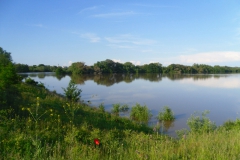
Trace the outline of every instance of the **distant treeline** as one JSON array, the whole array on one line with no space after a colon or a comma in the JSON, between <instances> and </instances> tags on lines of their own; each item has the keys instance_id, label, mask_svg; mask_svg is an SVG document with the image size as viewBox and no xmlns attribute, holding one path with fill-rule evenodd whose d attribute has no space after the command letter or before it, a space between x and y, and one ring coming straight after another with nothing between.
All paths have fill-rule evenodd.
<instances>
[{"instance_id":1,"label":"distant treeline","mask_svg":"<svg viewBox=\"0 0 240 160\"><path fill-rule=\"evenodd\" d=\"M133 63L129 62L123 63L115 62L111 60L108 59L104 61L99 61L92 66L88 66L83 62L76 62L71 64L71 66L67 67L53 66L41 64L37 65L29 66L25 64L15 64L15 69L16 67L17 72L55 72L58 74L91 74L114 73L176 73L183 74L181 73L192 74L206 74L229 73L240 73L240 67L219 66L219 65L212 66L204 64L193 64L192 66L188 66L179 64L172 64L166 67L164 65L163 67L161 63L153 63L141 65L134 65Z\"/></svg>"}]
</instances>

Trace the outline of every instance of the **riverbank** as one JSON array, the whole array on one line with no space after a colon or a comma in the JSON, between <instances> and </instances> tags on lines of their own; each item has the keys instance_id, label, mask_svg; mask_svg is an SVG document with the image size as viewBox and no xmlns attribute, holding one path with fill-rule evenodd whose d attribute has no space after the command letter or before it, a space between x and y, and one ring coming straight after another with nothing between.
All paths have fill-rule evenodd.
<instances>
[{"instance_id":1,"label":"riverbank","mask_svg":"<svg viewBox=\"0 0 240 160\"><path fill-rule=\"evenodd\" d=\"M14 86L17 92L14 92L13 101L17 101L17 105L0 110L1 125L0 159L115 159L210 159L238 159L240 148L239 121L225 123L225 125L212 130L206 130L204 127L196 131L189 131L191 132L182 131L178 138L172 138L168 136L160 134L153 129L125 118L121 118L104 111L104 107L90 107L83 103L78 104L67 101L67 99L45 89L43 86L29 85L22 83Z\"/></svg>"}]
</instances>

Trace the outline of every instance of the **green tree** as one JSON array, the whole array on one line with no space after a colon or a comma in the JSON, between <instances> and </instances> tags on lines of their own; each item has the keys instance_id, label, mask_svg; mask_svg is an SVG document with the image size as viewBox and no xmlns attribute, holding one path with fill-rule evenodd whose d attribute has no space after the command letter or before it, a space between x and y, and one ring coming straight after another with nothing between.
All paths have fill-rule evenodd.
<instances>
[{"instance_id":1,"label":"green tree","mask_svg":"<svg viewBox=\"0 0 240 160\"><path fill-rule=\"evenodd\" d=\"M84 62L74 62L76 63L71 63L73 64L69 67L69 71L70 70L72 74L78 74L76 75L85 73L86 67Z\"/></svg>"},{"instance_id":2,"label":"green tree","mask_svg":"<svg viewBox=\"0 0 240 160\"><path fill-rule=\"evenodd\" d=\"M68 100L72 102L76 102L79 101L81 96L80 95L82 91L82 90L77 88L77 85L71 80L69 83L67 88L65 88L67 89L63 88L64 92L64 94Z\"/></svg>"},{"instance_id":3,"label":"green tree","mask_svg":"<svg viewBox=\"0 0 240 160\"><path fill-rule=\"evenodd\" d=\"M10 87L10 85L19 83L20 79L21 81L20 76L17 75L14 65L12 64L12 60L11 53L8 52L4 50L0 47L0 88L6 88Z\"/></svg>"},{"instance_id":4,"label":"green tree","mask_svg":"<svg viewBox=\"0 0 240 160\"><path fill-rule=\"evenodd\" d=\"M123 64L124 72L129 73L135 73L135 65L130 62L127 62Z\"/></svg>"},{"instance_id":5,"label":"green tree","mask_svg":"<svg viewBox=\"0 0 240 160\"><path fill-rule=\"evenodd\" d=\"M13 64L12 65L12 60L11 53L8 52L4 50L0 47L0 106L2 106L1 109L6 107L6 108L10 107L15 108L16 103L19 96L17 88L14 85L21 82L21 77L17 75L16 70Z\"/></svg>"},{"instance_id":6,"label":"green tree","mask_svg":"<svg viewBox=\"0 0 240 160\"><path fill-rule=\"evenodd\" d=\"M57 67L57 69L55 71L57 75L61 75L65 74L65 72L62 67Z\"/></svg>"}]
</instances>

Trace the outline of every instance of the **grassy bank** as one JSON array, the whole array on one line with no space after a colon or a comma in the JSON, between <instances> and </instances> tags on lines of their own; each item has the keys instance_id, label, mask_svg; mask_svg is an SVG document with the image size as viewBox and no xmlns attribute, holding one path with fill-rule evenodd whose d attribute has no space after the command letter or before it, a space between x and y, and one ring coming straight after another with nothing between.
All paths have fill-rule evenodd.
<instances>
[{"instance_id":1,"label":"grassy bank","mask_svg":"<svg viewBox=\"0 0 240 160\"><path fill-rule=\"evenodd\" d=\"M189 124L192 130L188 132L181 132L178 138L172 138L154 131L142 123L135 122L104 111L104 107L90 107L83 103L75 103L68 100L64 97L60 96L45 89L41 86L28 85L23 83L14 86L18 93L14 93L13 101L17 100L17 106L10 106L0 110L0 159L91 159L111 159L115 160L120 159L134 160L139 159L205 159L240 159L240 121L228 122L223 126L216 128L209 128L211 122L204 117L200 119L195 116L190 118ZM96 138L100 143L96 144Z\"/></svg>"}]
</instances>

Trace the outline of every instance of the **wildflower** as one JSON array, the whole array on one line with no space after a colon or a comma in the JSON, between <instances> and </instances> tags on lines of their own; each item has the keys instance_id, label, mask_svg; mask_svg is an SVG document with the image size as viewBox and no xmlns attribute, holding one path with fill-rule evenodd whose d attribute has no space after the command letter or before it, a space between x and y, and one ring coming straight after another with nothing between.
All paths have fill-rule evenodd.
<instances>
[{"instance_id":1,"label":"wildflower","mask_svg":"<svg viewBox=\"0 0 240 160\"><path fill-rule=\"evenodd\" d=\"M27 108L28 111L30 111L30 108Z\"/></svg>"},{"instance_id":2,"label":"wildflower","mask_svg":"<svg viewBox=\"0 0 240 160\"><path fill-rule=\"evenodd\" d=\"M94 142L96 146L97 144L99 147L100 144L100 140L96 138L95 140L94 138Z\"/></svg>"},{"instance_id":3,"label":"wildflower","mask_svg":"<svg viewBox=\"0 0 240 160\"><path fill-rule=\"evenodd\" d=\"M54 110L50 109L50 113L51 112Z\"/></svg>"},{"instance_id":4,"label":"wildflower","mask_svg":"<svg viewBox=\"0 0 240 160\"><path fill-rule=\"evenodd\" d=\"M53 114L50 114L50 116L53 116Z\"/></svg>"},{"instance_id":5,"label":"wildflower","mask_svg":"<svg viewBox=\"0 0 240 160\"><path fill-rule=\"evenodd\" d=\"M23 110L25 110L24 106L22 109Z\"/></svg>"}]
</instances>

